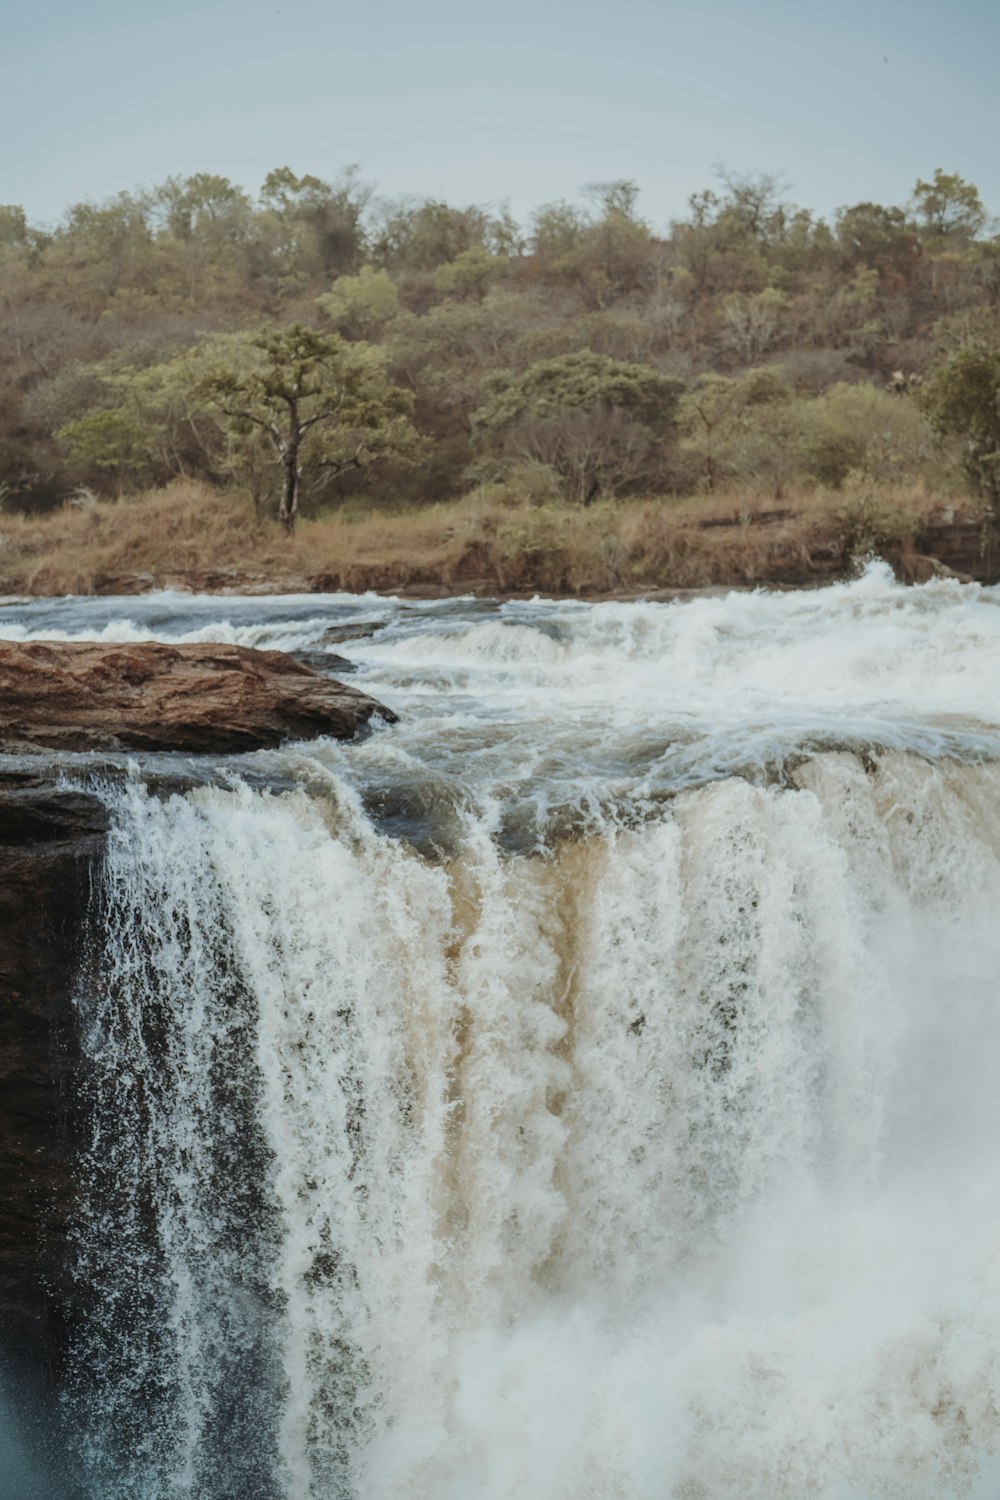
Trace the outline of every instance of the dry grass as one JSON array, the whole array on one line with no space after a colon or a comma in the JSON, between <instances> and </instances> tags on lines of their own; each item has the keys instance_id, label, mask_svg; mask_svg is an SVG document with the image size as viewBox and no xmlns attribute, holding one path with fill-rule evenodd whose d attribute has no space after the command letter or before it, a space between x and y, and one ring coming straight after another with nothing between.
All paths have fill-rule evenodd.
<instances>
[{"instance_id":1,"label":"dry grass","mask_svg":"<svg viewBox=\"0 0 1000 1500\"><path fill-rule=\"evenodd\" d=\"M122 592L174 585L211 589L434 589L593 595L766 582L803 583L839 576L865 551L881 550L914 576L915 537L936 523L977 524L973 501L941 503L919 490L829 494L803 491L778 501L741 494L599 503L586 509L526 503L504 486L487 487L458 502L392 515L374 512L351 516L336 513L301 522L295 537L287 538L273 522L256 522L247 503L190 481L130 500L63 510L45 518L0 516L0 591L35 594Z\"/></svg>"}]
</instances>

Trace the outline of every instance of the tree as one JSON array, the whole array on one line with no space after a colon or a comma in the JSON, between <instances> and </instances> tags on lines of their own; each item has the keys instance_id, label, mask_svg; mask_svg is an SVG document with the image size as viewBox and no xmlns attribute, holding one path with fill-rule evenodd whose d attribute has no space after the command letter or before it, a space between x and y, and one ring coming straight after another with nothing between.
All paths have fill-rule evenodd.
<instances>
[{"instance_id":1,"label":"tree","mask_svg":"<svg viewBox=\"0 0 1000 1500\"><path fill-rule=\"evenodd\" d=\"M724 297L720 310L720 334L723 345L747 363L756 362L780 340L782 319L787 307L787 299L772 287L754 295L736 292Z\"/></svg>"},{"instance_id":2,"label":"tree","mask_svg":"<svg viewBox=\"0 0 1000 1500\"><path fill-rule=\"evenodd\" d=\"M160 221L159 239L169 244L178 258L187 282L188 294L192 301L204 290L210 272L213 283L232 274L245 274L253 220L252 204L247 194L226 177L207 173L197 173L185 178L171 176L154 191L153 202Z\"/></svg>"},{"instance_id":3,"label":"tree","mask_svg":"<svg viewBox=\"0 0 1000 1500\"><path fill-rule=\"evenodd\" d=\"M970 263L975 281L981 286L986 293L991 311L996 318L1000 313L1000 236L995 236L987 240L978 242L972 249Z\"/></svg>"},{"instance_id":4,"label":"tree","mask_svg":"<svg viewBox=\"0 0 1000 1500\"><path fill-rule=\"evenodd\" d=\"M475 246L461 253L453 260L438 267L434 274L435 289L444 296L482 301L490 287L505 268L505 261L500 257L489 253L481 246Z\"/></svg>"},{"instance_id":5,"label":"tree","mask_svg":"<svg viewBox=\"0 0 1000 1500\"><path fill-rule=\"evenodd\" d=\"M364 265L356 276L344 276L336 278L329 292L317 297L317 303L331 319L338 331L352 339L368 339L379 332L395 317L399 310L399 296L395 285L384 270L375 270L371 265Z\"/></svg>"},{"instance_id":6,"label":"tree","mask_svg":"<svg viewBox=\"0 0 1000 1500\"><path fill-rule=\"evenodd\" d=\"M820 483L839 489L853 473L879 483L901 482L927 466L932 455L933 435L917 403L869 384L837 383L810 401L799 404L796 415L796 432L789 437L798 452L804 473Z\"/></svg>"},{"instance_id":7,"label":"tree","mask_svg":"<svg viewBox=\"0 0 1000 1500\"><path fill-rule=\"evenodd\" d=\"M182 241L204 238L214 248L240 239L245 235L251 207L247 194L226 177L207 173L196 173L185 178L170 177L155 191L154 200L164 214L164 227L171 236Z\"/></svg>"},{"instance_id":8,"label":"tree","mask_svg":"<svg viewBox=\"0 0 1000 1500\"><path fill-rule=\"evenodd\" d=\"M739 377L731 378L713 373L702 376L679 403L679 421L683 434L681 448L697 461L702 486L711 493L719 479L769 480L777 492L790 474L790 451L781 428L792 394L782 371L773 367L751 369Z\"/></svg>"},{"instance_id":9,"label":"tree","mask_svg":"<svg viewBox=\"0 0 1000 1500\"><path fill-rule=\"evenodd\" d=\"M29 241L29 231L24 209L20 205L0 204L0 244L21 246Z\"/></svg>"},{"instance_id":10,"label":"tree","mask_svg":"<svg viewBox=\"0 0 1000 1500\"><path fill-rule=\"evenodd\" d=\"M562 477L573 499L586 504L604 490L616 492L648 475L656 451L670 431L683 383L649 368L585 350L532 364L522 375L503 374L493 378L491 398L473 415L474 430L481 436L495 438L509 455L550 465Z\"/></svg>"},{"instance_id":11,"label":"tree","mask_svg":"<svg viewBox=\"0 0 1000 1500\"><path fill-rule=\"evenodd\" d=\"M715 175L725 186L727 193L722 205L722 217L729 217L736 222L750 239L764 245L783 236L788 211L782 196L787 184L779 174L767 173L752 174L735 172L718 162L714 168Z\"/></svg>"},{"instance_id":12,"label":"tree","mask_svg":"<svg viewBox=\"0 0 1000 1500\"><path fill-rule=\"evenodd\" d=\"M932 182L917 180L913 193L913 203L915 214L922 225L924 238L949 245L965 243L974 238L984 226L987 216L977 188L963 179L957 172L949 174L937 167Z\"/></svg>"},{"instance_id":13,"label":"tree","mask_svg":"<svg viewBox=\"0 0 1000 1500\"><path fill-rule=\"evenodd\" d=\"M963 437L966 443L965 467L980 492L990 500L995 510L1000 510L1000 350L967 344L931 373L921 392L921 403L939 434Z\"/></svg>"},{"instance_id":14,"label":"tree","mask_svg":"<svg viewBox=\"0 0 1000 1500\"><path fill-rule=\"evenodd\" d=\"M362 261L365 237L362 219L373 190L361 181L357 165L345 167L332 184L309 173L299 177L286 166L271 170L261 188L259 197L264 208L262 227L270 241L271 256L282 291L290 295L299 294L309 277L354 273Z\"/></svg>"},{"instance_id":15,"label":"tree","mask_svg":"<svg viewBox=\"0 0 1000 1500\"><path fill-rule=\"evenodd\" d=\"M392 325L385 343L390 367L397 378L414 390L421 427L438 439L469 438L471 412L482 403L484 381L491 371L516 363L519 339L539 324L539 310L535 297L494 289L480 302L449 300L432 307L423 317L403 312Z\"/></svg>"},{"instance_id":16,"label":"tree","mask_svg":"<svg viewBox=\"0 0 1000 1500\"><path fill-rule=\"evenodd\" d=\"M246 340L247 366L219 366L207 372L199 383L199 393L212 404L236 446L263 438L273 451L282 475L278 517L288 534L293 532L299 509L305 467L326 481L350 468L364 467L378 457L412 451L415 436L406 416L412 403L409 394L389 381L374 350L364 345L347 343L335 335L322 335L299 324L288 328L266 330Z\"/></svg>"},{"instance_id":17,"label":"tree","mask_svg":"<svg viewBox=\"0 0 1000 1500\"><path fill-rule=\"evenodd\" d=\"M64 500L69 486L61 475L51 467L40 464L32 452L25 445L0 439L0 511L35 514L52 510Z\"/></svg>"},{"instance_id":18,"label":"tree","mask_svg":"<svg viewBox=\"0 0 1000 1500\"><path fill-rule=\"evenodd\" d=\"M376 262L386 268L413 271L432 271L472 248L483 245L488 233L489 219L483 210L472 206L460 210L440 200L427 199L414 201L405 200L385 203L381 206L380 220L373 237L373 255Z\"/></svg>"},{"instance_id":19,"label":"tree","mask_svg":"<svg viewBox=\"0 0 1000 1500\"><path fill-rule=\"evenodd\" d=\"M837 239L850 265L860 265L905 273L912 266L919 251L915 227L902 208L866 202L838 209L835 222Z\"/></svg>"},{"instance_id":20,"label":"tree","mask_svg":"<svg viewBox=\"0 0 1000 1500\"><path fill-rule=\"evenodd\" d=\"M56 437L67 444L72 457L76 462L94 466L113 475L120 495L127 482L148 472L149 460L144 430L123 407L91 411L57 432Z\"/></svg>"},{"instance_id":21,"label":"tree","mask_svg":"<svg viewBox=\"0 0 1000 1500\"><path fill-rule=\"evenodd\" d=\"M578 252L588 225L588 219L577 207L562 201L541 206L532 216L531 248L540 266L549 275L559 276L573 271Z\"/></svg>"},{"instance_id":22,"label":"tree","mask_svg":"<svg viewBox=\"0 0 1000 1500\"><path fill-rule=\"evenodd\" d=\"M121 192L101 205L86 201L75 204L67 212L57 240L71 255L89 269L100 292L106 296L138 278L141 269L151 269L149 254L152 242L149 220L150 205L144 196Z\"/></svg>"},{"instance_id":23,"label":"tree","mask_svg":"<svg viewBox=\"0 0 1000 1500\"><path fill-rule=\"evenodd\" d=\"M600 216L590 224L583 239L579 270L588 301L602 308L617 298L651 283L654 278L653 242L648 224L636 214L636 204L640 190L635 182L624 179L590 185L583 191L600 210Z\"/></svg>"}]
</instances>

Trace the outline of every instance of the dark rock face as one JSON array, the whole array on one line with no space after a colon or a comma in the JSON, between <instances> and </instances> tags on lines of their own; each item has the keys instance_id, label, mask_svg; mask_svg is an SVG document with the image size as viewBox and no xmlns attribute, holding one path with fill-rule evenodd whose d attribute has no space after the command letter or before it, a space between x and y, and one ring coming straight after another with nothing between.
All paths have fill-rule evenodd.
<instances>
[{"instance_id":1,"label":"dark rock face","mask_svg":"<svg viewBox=\"0 0 1000 1500\"><path fill-rule=\"evenodd\" d=\"M1000 529L993 518L987 518L980 522L958 521L942 521L918 535L914 540L919 553L930 558L946 571L955 576L990 584L1000 581Z\"/></svg>"},{"instance_id":2,"label":"dark rock face","mask_svg":"<svg viewBox=\"0 0 1000 1500\"><path fill-rule=\"evenodd\" d=\"M394 721L394 714L361 692L321 675L283 653L216 644L173 646L149 643L118 645L39 641L28 643L0 642L0 745L7 750L41 747L68 750L112 750L128 748L226 754L276 746L286 740L321 736L350 738L375 714Z\"/></svg>"},{"instance_id":3,"label":"dark rock face","mask_svg":"<svg viewBox=\"0 0 1000 1500\"><path fill-rule=\"evenodd\" d=\"M108 815L100 798L59 783L58 766L30 756L30 769L0 769L0 1372L6 1366L20 1391L56 1384L76 1293L71 1285L68 1237L78 1190L80 1040L74 998L75 979L85 962L91 889L103 854ZM275 746L290 738L354 735L374 714L395 718L372 699L281 654L222 645L98 644L53 642L0 642L0 750L115 751L127 748L218 754Z\"/></svg>"},{"instance_id":4,"label":"dark rock face","mask_svg":"<svg viewBox=\"0 0 1000 1500\"><path fill-rule=\"evenodd\" d=\"M74 1197L73 1155L76 1134L71 1086L79 1055L72 990L84 934L92 874L102 851L108 815L98 798L24 775L0 781L0 1203L0 1343L7 1361L38 1377L57 1360L64 1332L55 1325L67 1274L66 1235Z\"/></svg>"}]
</instances>

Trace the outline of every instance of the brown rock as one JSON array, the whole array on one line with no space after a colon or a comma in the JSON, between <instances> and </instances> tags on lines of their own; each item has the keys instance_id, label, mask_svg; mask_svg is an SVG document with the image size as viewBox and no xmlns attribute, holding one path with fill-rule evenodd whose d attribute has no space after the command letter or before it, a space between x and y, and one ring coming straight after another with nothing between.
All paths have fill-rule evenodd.
<instances>
[{"instance_id":1,"label":"brown rock","mask_svg":"<svg viewBox=\"0 0 1000 1500\"><path fill-rule=\"evenodd\" d=\"M349 738L376 713L393 722L396 716L365 694L317 673L283 653L216 644L101 644L36 641L28 643L0 642L0 749L11 751L31 746L70 750L111 750L129 748L223 754L275 746L288 739L328 736Z\"/></svg>"}]
</instances>

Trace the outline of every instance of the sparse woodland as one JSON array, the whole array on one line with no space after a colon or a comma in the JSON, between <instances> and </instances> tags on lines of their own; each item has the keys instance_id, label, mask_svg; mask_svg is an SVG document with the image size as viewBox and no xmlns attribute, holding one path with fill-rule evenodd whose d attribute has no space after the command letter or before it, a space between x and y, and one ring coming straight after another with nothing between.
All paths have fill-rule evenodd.
<instances>
[{"instance_id":1,"label":"sparse woodland","mask_svg":"<svg viewBox=\"0 0 1000 1500\"><path fill-rule=\"evenodd\" d=\"M566 201L542 206L524 226L503 209L378 199L353 168L328 181L279 168L254 197L223 177L201 174L69 209L54 230L33 227L18 206L0 207L0 501L7 554L25 528L70 502L92 508L181 483L202 509L242 507L248 537L337 511L341 519L422 512L441 503L608 516L614 505L740 511L826 506L865 532L944 506L973 507L994 521L1000 507L1000 239L974 184L939 168L897 205L848 204L829 223L790 202L778 178L725 172L661 233L644 220L633 182L593 185L584 208ZM529 516L527 553L546 546ZM621 533L624 510L603 531Z\"/></svg>"}]
</instances>

